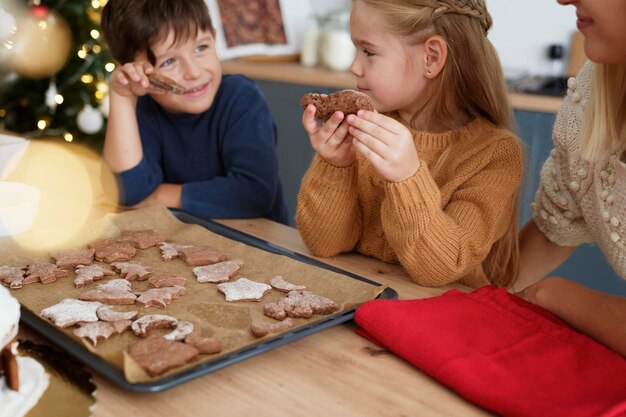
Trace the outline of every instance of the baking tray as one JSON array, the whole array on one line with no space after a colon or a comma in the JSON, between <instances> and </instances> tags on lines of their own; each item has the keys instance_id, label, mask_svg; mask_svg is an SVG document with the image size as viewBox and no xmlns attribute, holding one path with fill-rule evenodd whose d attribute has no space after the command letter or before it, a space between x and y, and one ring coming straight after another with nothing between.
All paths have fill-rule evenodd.
<instances>
[{"instance_id":1,"label":"baking tray","mask_svg":"<svg viewBox=\"0 0 626 417\"><path fill-rule=\"evenodd\" d=\"M44 319L22 307L21 321L63 349L118 386L129 391L145 393L161 392L183 383L270 350L353 319L356 307L332 315L322 316L317 320L299 328L281 333L273 337L265 338L254 344L187 369L182 370L167 377L154 381L138 383L131 383L126 380L123 372L93 353ZM381 286L381 284L352 273L324 263L213 221L200 219L182 210L172 208L172 212L177 219L185 223L201 225L212 232L237 241L278 255L282 255L307 264L332 271L375 286ZM398 293L388 286L379 294L378 299L397 299Z\"/></svg>"}]
</instances>

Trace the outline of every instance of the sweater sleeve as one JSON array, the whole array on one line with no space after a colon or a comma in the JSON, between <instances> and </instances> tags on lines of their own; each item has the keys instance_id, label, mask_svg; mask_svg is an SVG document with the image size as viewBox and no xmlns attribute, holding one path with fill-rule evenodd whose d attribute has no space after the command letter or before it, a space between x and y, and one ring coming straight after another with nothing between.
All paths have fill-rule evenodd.
<instances>
[{"instance_id":1,"label":"sweater sleeve","mask_svg":"<svg viewBox=\"0 0 626 417\"><path fill-rule=\"evenodd\" d=\"M493 245L507 231L516 203L517 190L520 184L523 170L521 148L517 138L511 137L497 141L482 152L481 163L471 176L454 191L446 205L442 207L441 192L426 166L422 165L414 177L399 183L386 183L387 196L382 208L383 229L400 262L408 273L418 284L426 286L441 286L458 280L470 274L480 267Z\"/></svg>"},{"instance_id":2,"label":"sweater sleeve","mask_svg":"<svg viewBox=\"0 0 626 417\"><path fill-rule=\"evenodd\" d=\"M246 83L232 94L232 100L222 115L225 127L221 134L221 161L224 166L224 175L205 180L185 183L182 190L182 208L201 217L220 218L247 218L267 216L274 207L279 191L279 179L276 149L276 131L269 109L259 90L250 83Z\"/></svg>"},{"instance_id":3,"label":"sweater sleeve","mask_svg":"<svg viewBox=\"0 0 626 417\"><path fill-rule=\"evenodd\" d=\"M336 167L326 162L316 154L310 166L304 175L298 196L296 218L296 223L305 244L316 256L327 257L353 250L361 235L361 216L358 201L357 177L358 171L356 162L348 167Z\"/></svg>"}]
</instances>

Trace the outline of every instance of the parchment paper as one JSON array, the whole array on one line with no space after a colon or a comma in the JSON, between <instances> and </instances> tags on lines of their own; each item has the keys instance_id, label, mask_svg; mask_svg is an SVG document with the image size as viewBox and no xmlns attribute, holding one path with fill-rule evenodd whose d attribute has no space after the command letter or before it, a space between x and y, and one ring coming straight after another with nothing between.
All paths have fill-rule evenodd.
<instances>
[{"instance_id":1,"label":"parchment paper","mask_svg":"<svg viewBox=\"0 0 626 417\"><path fill-rule=\"evenodd\" d=\"M139 250L129 262L152 266L156 273L170 273L185 277L187 292L185 296L173 300L166 309L136 306L114 306L117 311L138 310L140 316L147 314L165 314L191 322L208 336L215 336L221 338L223 349L220 353L212 355L201 355L195 362L168 372L156 378L151 378L124 353L128 345L141 340L130 331L99 342L95 349L88 340L73 336L74 327L61 330L116 368L124 371L127 379L130 383L155 381L203 362L209 361L262 340L253 336L249 330L251 321L273 323L277 321L263 315L263 305L277 301L287 294L274 290L270 292L259 302L226 302L223 294L218 292L216 284L197 282L191 267L179 258L163 262L158 246L143 250ZM119 237L123 230L153 229L161 233L171 242L196 245L211 245L229 254L231 259L241 259L245 262L244 266L230 281L243 277L256 281L268 283L273 276L282 275L287 282L306 286L309 291L329 298L338 303L342 311L377 297L386 287L372 285L344 275L306 264L285 256L273 254L216 234L201 226L182 223L166 208L156 206L143 209L108 215L93 225L79 238L73 242L70 247L85 247L87 243L105 237ZM120 279L117 274L80 289L74 288L73 281L75 275L72 269L68 275L51 284L34 283L10 292L25 308L38 315L45 308L55 304L66 298L78 298L80 294L110 279ZM24 250L10 238L0 239L0 265L24 267L31 263L50 261L50 253L40 253ZM296 326L289 331L326 317L315 315L310 319L295 319ZM132 281L133 292L148 290L148 281ZM154 334L166 334L167 330L152 330ZM266 338L272 337L277 334L269 334ZM41 318L54 327L53 323Z\"/></svg>"}]
</instances>

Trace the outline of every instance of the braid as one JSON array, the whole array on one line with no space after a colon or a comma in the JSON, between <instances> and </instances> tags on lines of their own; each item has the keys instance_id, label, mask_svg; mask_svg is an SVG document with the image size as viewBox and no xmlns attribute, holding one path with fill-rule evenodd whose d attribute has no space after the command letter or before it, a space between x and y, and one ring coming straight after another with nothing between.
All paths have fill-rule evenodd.
<instances>
[{"instance_id":1,"label":"braid","mask_svg":"<svg viewBox=\"0 0 626 417\"><path fill-rule=\"evenodd\" d=\"M432 17L433 21L439 17L448 14L455 14L469 17L478 20L486 35L492 25L492 19L489 13L487 12L484 0L437 0L432 10Z\"/></svg>"}]
</instances>

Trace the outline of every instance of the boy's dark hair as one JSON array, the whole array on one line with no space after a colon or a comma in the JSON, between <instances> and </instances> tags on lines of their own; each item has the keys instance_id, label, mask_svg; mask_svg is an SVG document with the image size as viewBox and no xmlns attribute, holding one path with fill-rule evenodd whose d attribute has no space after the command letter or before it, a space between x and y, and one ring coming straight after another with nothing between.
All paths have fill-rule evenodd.
<instances>
[{"instance_id":1,"label":"boy's dark hair","mask_svg":"<svg viewBox=\"0 0 626 417\"><path fill-rule=\"evenodd\" d=\"M206 3L202 0L109 0L102 11L101 27L110 51L116 61L122 64L134 61L136 52L146 51L149 62L155 65L155 57L150 46L164 39L172 29L174 33L174 42L194 38L199 30L215 32Z\"/></svg>"}]
</instances>

